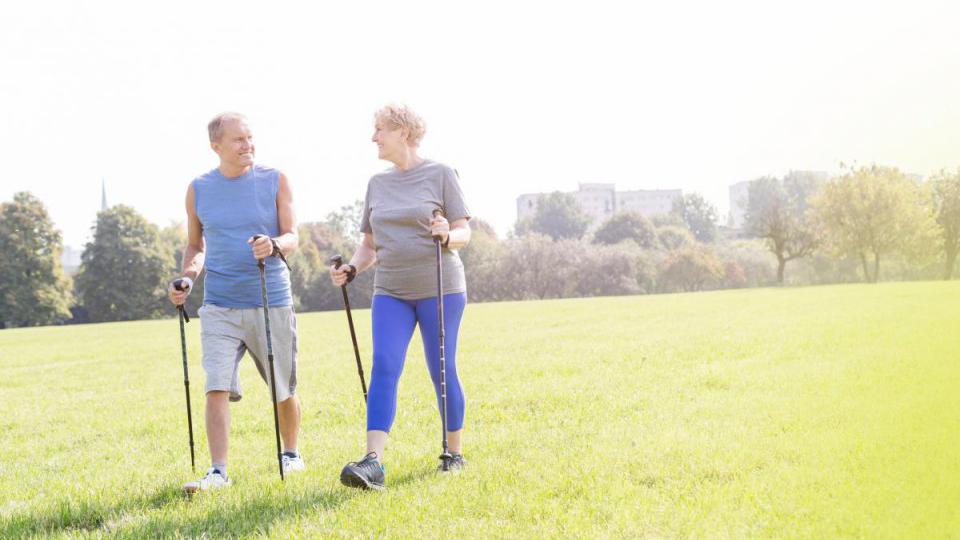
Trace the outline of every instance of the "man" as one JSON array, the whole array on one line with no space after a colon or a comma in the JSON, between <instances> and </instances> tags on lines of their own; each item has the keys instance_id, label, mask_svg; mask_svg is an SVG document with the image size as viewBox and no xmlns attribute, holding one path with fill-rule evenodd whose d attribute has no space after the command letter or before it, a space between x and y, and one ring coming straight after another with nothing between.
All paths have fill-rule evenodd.
<instances>
[{"instance_id":1,"label":"man","mask_svg":"<svg viewBox=\"0 0 960 540\"><path fill-rule=\"evenodd\" d=\"M208 131L211 148L219 157L219 166L192 181L186 195L188 241L184 251L181 277L169 287L169 298L176 305L182 305L202 270L206 268L203 306L200 310L203 365L206 376L206 426L212 465L200 482L188 485L188 490L221 488L231 485L227 472L230 413L229 402L241 400L239 363L246 351L250 353L262 378L270 385L258 260L263 259L265 264L280 430L284 445L282 463L285 473L303 471L305 466L297 447L301 413L299 401L295 394L297 345L296 322L292 306L289 270L278 256L291 254L299 245L291 189L287 177L278 170L254 164L255 147L251 130L244 116L236 113L222 113L209 122Z\"/></svg>"}]
</instances>

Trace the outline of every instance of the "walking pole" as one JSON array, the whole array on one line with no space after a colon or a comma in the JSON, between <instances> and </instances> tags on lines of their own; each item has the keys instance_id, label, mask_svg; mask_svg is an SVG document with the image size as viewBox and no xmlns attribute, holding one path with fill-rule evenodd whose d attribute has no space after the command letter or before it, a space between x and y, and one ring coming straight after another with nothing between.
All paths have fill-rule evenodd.
<instances>
[{"instance_id":1,"label":"walking pole","mask_svg":"<svg viewBox=\"0 0 960 540\"><path fill-rule=\"evenodd\" d=\"M440 377L441 405L442 433L442 453L439 457L443 470L448 470L452 456L448 451L447 424L447 406L445 364L445 337L443 307L442 248L440 236L434 235L433 238L436 250L437 286L438 331L439 351ZM442 215L442 211L436 208L433 212L434 217Z\"/></svg>"},{"instance_id":2,"label":"walking pole","mask_svg":"<svg viewBox=\"0 0 960 540\"><path fill-rule=\"evenodd\" d=\"M362 364L359 351L348 297L347 287L345 283L341 288L349 327L359 375L365 404L367 400L367 389L364 376ZM342 255L338 254L331 257L328 261L338 269L341 267L343 260Z\"/></svg>"},{"instance_id":3,"label":"walking pole","mask_svg":"<svg viewBox=\"0 0 960 540\"><path fill-rule=\"evenodd\" d=\"M184 381L188 422L189 443L190 447L191 463L192 470L195 472L195 457L194 442L192 424L192 417L188 370L186 341L185 338L185 323L190 321L183 304L177 306L179 314L180 332L182 350ZM183 291L183 283L181 279L176 279L173 284L174 288L178 291Z\"/></svg>"},{"instance_id":4,"label":"walking pole","mask_svg":"<svg viewBox=\"0 0 960 540\"><path fill-rule=\"evenodd\" d=\"M284 473L282 463L282 453L280 439L275 377L274 360L272 347L267 294L265 279L265 266L264 259L259 259L258 264L262 297L263 310L265 323L267 353L270 372L271 389L276 440L277 454L278 464L281 480L284 481ZM260 237L265 235L255 235L254 240Z\"/></svg>"}]
</instances>

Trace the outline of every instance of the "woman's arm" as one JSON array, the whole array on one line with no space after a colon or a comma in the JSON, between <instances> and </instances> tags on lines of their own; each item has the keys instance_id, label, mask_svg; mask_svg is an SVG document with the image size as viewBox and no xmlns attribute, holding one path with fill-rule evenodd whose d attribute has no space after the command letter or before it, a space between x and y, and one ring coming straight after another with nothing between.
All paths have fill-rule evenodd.
<instances>
[{"instance_id":1,"label":"woman's arm","mask_svg":"<svg viewBox=\"0 0 960 540\"><path fill-rule=\"evenodd\" d=\"M465 247L470 241L472 232L469 227L467 218L458 219L450 224L441 214L431 219L431 234L434 236L440 236L443 244L449 249L459 249Z\"/></svg>"}]
</instances>

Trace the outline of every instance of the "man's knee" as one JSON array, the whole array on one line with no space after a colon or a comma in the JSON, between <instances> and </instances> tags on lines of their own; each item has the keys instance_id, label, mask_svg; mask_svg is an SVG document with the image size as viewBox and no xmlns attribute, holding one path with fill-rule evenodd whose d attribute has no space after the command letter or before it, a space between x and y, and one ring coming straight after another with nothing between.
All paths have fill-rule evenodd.
<instances>
[{"instance_id":1,"label":"man's knee","mask_svg":"<svg viewBox=\"0 0 960 540\"><path fill-rule=\"evenodd\" d=\"M230 392L226 391L211 390L206 393L206 399L208 403L213 404L229 404Z\"/></svg>"}]
</instances>

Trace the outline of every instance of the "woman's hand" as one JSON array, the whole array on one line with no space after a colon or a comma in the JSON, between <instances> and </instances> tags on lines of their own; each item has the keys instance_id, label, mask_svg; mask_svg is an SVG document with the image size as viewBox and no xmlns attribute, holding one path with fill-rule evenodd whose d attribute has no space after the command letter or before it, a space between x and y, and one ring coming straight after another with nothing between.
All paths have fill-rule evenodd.
<instances>
[{"instance_id":1,"label":"woman's hand","mask_svg":"<svg viewBox=\"0 0 960 540\"><path fill-rule=\"evenodd\" d=\"M350 282L357 273L356 268L350 264L342 265L338 268L333 263L330 267L330 275L332 283L336 286L342 286Z\"/></svg>"},{"instance_id":2,"label":"woman's hand","mask_svg":"<svg viewBox=\"0 0 960 540\"><path fill-rule=\"evenodd\" d=\"M437 213L430 219L431 235L432 237L441 239L441 243L446 243L449 237L450 225L446 218L441 213Z\"/></svg>"}]
</instances>

